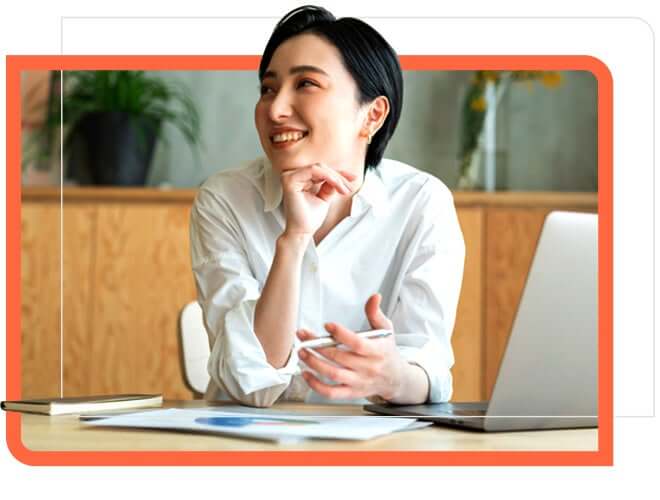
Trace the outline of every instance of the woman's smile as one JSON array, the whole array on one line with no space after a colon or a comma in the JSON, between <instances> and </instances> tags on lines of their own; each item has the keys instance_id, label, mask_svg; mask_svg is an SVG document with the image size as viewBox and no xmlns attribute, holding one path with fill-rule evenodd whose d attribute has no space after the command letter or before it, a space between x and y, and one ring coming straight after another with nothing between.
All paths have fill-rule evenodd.
<instances>
[{"instance_id":1,"label":"woman's smile","mask_svg":"<svg viewBox=\"0 0 660 500\"><path fill-rule=\"evenodd\" d=\"M343 63L341 53L330 42L314 34L305 33L291 38L284 42L276 49L260 83L260 97L255 107L255 123L263 149L271 161L274 169L280 172L294 166L301 167L321 162L330 165L349 166L357 172L363 170L366 147L366 138L360 136L365 114L357 100L358 90L355 82Z\"/></svg>"},{"instance_id":2,"label":"woman's smile","mask_svg":"<svg viewBox=\"0 0 660 500\"><path fill-rule=\"evenodd\" d=\"M287 149L295 146L301 143L306 138L309 133L307 131L291 130L279 132L271 135L270 136L272 147L278 150Z\"/></svg>"}]
</instances>

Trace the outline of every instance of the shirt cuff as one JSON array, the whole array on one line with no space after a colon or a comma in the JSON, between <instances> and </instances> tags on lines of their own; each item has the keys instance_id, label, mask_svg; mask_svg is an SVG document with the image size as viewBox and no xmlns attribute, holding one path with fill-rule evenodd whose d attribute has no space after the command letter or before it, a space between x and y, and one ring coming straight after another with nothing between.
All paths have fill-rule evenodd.
<instances>
[{"instance_id":1,"label":"shirt cuff","mask_svg":"<svg viewBox=\"0 0 660 500\"><path fill-rule=\"evenodd\" d=\"M452 388L453 382L451 371L447 368L443 368L439 360L435 359L429 359L423 349L404 349L402 353L403 358L409 363L420 367L426 374L429 385L429 394L426 403L438 403L450 401L453 392Z\"/></svg>"},{"instance_id":2,"label":"shirt cuff","mask_svg":"<svg viewBox=\"0 0 660 500\"><path fill-rule=\"evenodd\" d=\"M224 323L224 334L214 347L209 366L212 377L217 377L216 383L224 388L235 399L243 403L255 406L269 406L277 400L290 384L292 375L274 368L267 360L265 352L252 328L256 304L256 300L245 300L226 313ZM292 353L286 366L297 362L297 357Z\"/></svg>"}]
</instances>

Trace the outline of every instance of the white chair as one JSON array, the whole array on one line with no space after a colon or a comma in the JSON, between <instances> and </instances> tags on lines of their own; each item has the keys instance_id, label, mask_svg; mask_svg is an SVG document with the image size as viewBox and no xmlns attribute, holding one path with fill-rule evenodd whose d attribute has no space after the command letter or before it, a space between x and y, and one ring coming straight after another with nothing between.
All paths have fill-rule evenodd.
<instances>
[{"instance_id":1,"label":"white chair","mask_svg":"<svg viewBox=\"0 0 660 500\"><path fill-rule=\"evenodd\" d=\"M182 310L180 317L180 324L182 347L184 375L189 386L196 392L201 394L205 394L210 378L207 369L207 365L210 354L209 342L207 333L204 326L202 310L197 301L194 301L187 304Z\"/></svg>"}]
</instances>

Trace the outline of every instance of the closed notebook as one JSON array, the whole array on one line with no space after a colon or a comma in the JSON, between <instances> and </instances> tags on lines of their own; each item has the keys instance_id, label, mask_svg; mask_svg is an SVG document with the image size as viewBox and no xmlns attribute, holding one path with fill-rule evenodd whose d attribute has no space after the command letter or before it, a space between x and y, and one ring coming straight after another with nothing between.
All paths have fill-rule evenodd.
<instances>
[{"instance_id":1,"label":"closed notebook","mask_svg":"<svg viewBox=\"0 0 660 500\"><path fill-rule=\"evenodd\" d=\"M3 401L0 406L5 411L15 411L53 415L76 414L88 412L107 411L146 407L158 407L162 405L162 394L121 394L119 395L110 395L79 397L22 400L16 401Z\"/></svg>"}]
</instances>

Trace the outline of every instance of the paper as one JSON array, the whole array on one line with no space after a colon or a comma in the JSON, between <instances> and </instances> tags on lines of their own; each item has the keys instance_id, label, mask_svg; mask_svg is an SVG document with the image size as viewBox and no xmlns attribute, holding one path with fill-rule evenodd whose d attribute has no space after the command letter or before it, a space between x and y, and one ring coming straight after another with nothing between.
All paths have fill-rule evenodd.
<instances>
[{"instance_id":1,"label":"paper","mask_svg":"<svg viewBox=\"0 0 660 500\"><path fill-rule=\"evenodd\" d=\"M302 414L293 415L289 413L265 411L229 411L211 408L199 409L174 409L169 409L120 415L99 419L81 419L83 423L91 426L159 429L207 433L279 442L286 442L313 439L364 440L411 428L420 428L420 423L413 418L370 416L309 416Z\"/></svg>"}]
</instances>

